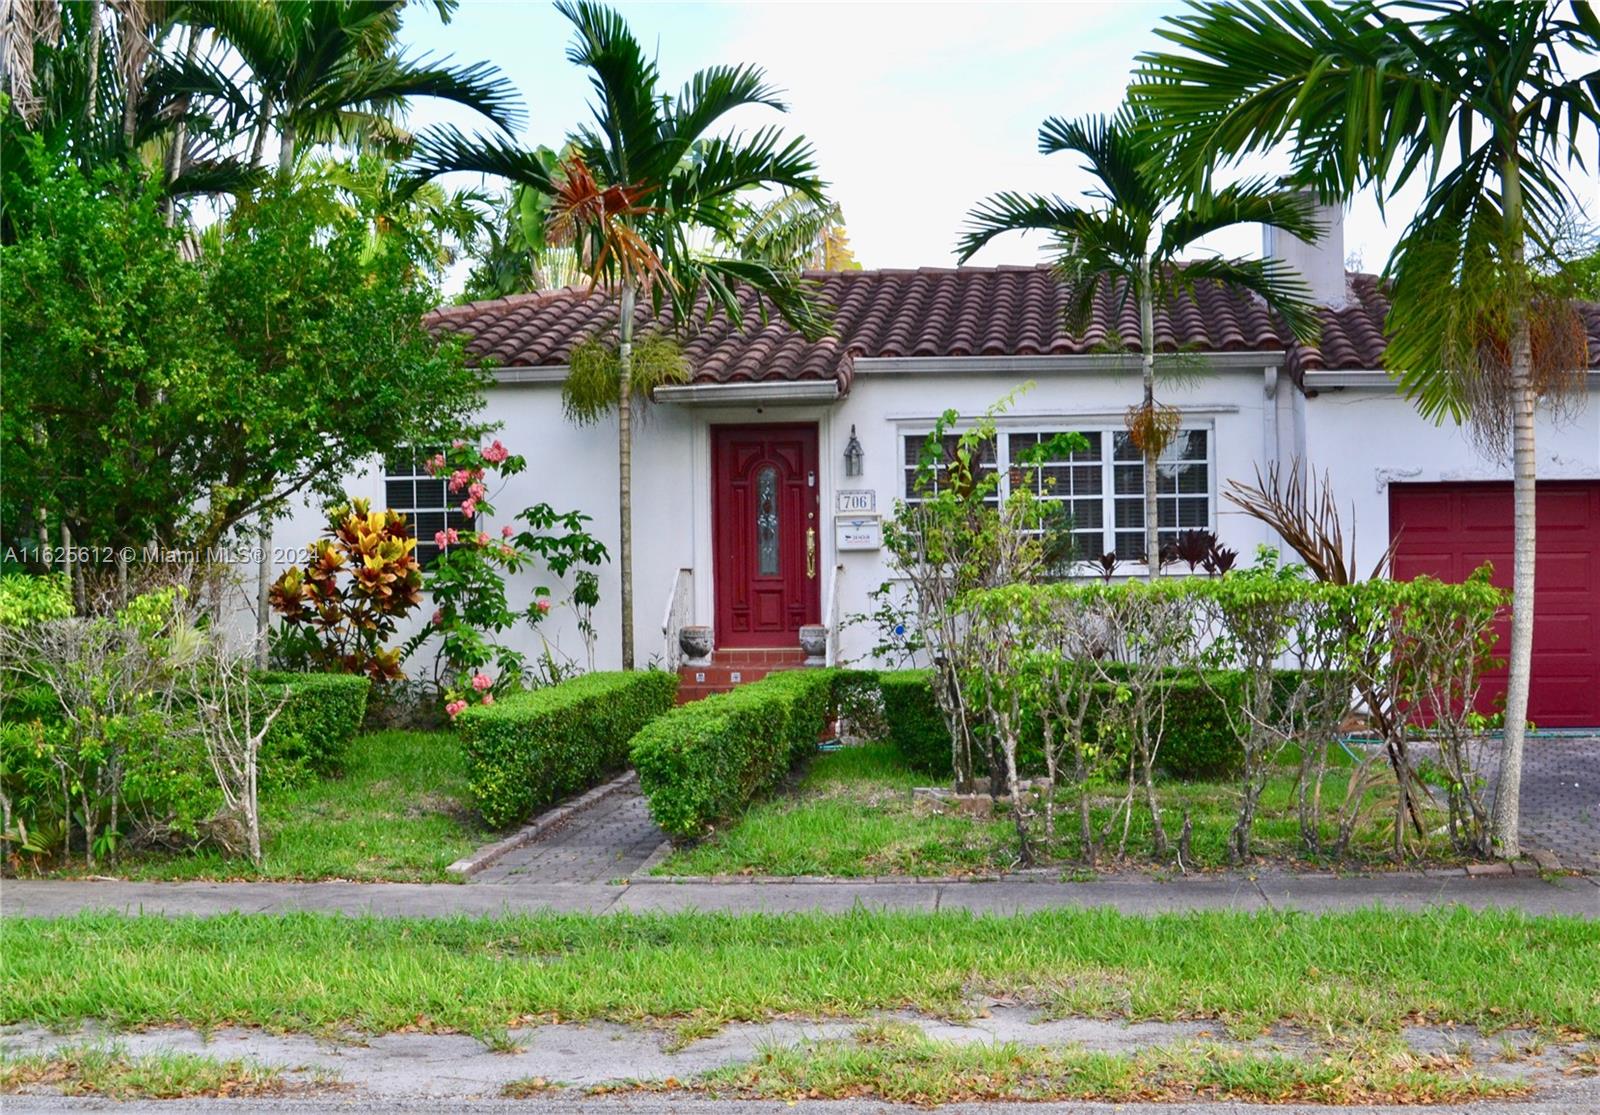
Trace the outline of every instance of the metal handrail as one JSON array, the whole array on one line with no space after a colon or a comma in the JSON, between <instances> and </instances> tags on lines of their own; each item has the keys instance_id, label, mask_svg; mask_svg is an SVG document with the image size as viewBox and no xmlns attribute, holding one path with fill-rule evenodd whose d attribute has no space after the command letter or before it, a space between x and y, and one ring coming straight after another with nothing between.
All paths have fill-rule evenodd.
<instances>
[{"instance_id":1,"label":"metal handrail","mask_svg":"<svg viewBox=\"0 0 1600 1115\"><path fill-rule=\"evenodd\" d=\"M838 603L839 584L844 571L844 564L838 563L831 572L827 588L824 614L827 631L825 657L825 665L829 667L837 666L839 658L839 626Z\"/></svg>"},{"instance_id":2,"label":"metal handrail","mask_svg":"<svg viewBox=\"0 0 1600 1115\"><path fill-rule=\"evenodd\" d=\"M693 572L691 568L681 566L676 572L667 603L662 625L663 645L663 661L666 669L673 671L677 670L683 659L679 638L681 630L691 616L693 603Z\"/></svg>"}]
</instances>

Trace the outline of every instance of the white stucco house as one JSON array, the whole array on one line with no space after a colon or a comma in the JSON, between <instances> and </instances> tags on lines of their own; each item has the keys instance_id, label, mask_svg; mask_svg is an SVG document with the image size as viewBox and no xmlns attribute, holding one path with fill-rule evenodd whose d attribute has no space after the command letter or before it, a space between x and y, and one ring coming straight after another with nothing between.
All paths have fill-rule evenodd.
<instances>
[{"instance_id":1,"label":"white stucco house","mask_svg":"<svg viewBox=\"0 0 1600 1115\"><path fill-rule=\"evenodd\" d=\"M906 495L918 447L941 411L977 415L1020 384L1033 382L1002 417L995 455L1005 484L1009 459L1041 434L1079 430L1092 446L1057 471L1046 497L1069 501L1084 553L1118 552L1126 575L1142 571L1142 467L1121 436L1124 411L1138 399L1137 311L1103 304L1080 334L1069 331L1066 294L1049 269L1002 267L820 273L814 276L833 310L835 335L812 344L774 320L731 331L720 315L683 343L693 381L662 390L636 429L633 478L637 660L677 667L676 628L689 623L712 627L717 655L684 679L691 692L759 676L763 664L795 655L801 624L829 625L831 658L860 661L875 637L840 620L869 609L868 593L889 575L877 523ZM1509 584L1511 540L1510 463L1481 458L1460 429L1433 426L1395 393L1381 365L1385 298L1373 276L1345 274L1337 210L1332 233L1316 246L1290 240L1264 248L1300 268L1325 309L1319 345L1296 346L1253 297L1208 287L1158 310L1161 349L1186 352L1184 379L1163 389L1165 401L1183 408L1184 424L1159 481L1163 529L1208 528L1245 558L1273 537L1221 498L1228 479L1248 480L1269 463L1300 461L1331 480L1366 563L1400 534L1397 572L1459 576L1489 558ZM597 537L616 548L617 465L615 424L578 428L563 417L559 390L573 344L608 329L616 309L603 293L570 289L443 309L431 327L467 334L469 355L494 367L485 415L531 466L495 497L506 512L540 501L590 514ZM1567 421L1539 424L1539 588L1531 717L1542 726L1600 726L1600 371L1600 307L1585 308L1591 359L1586 400ZM351 480L349 492L415 514L418 537L428 540L445 514L443 486L391 461ZM602 602L595 614L597 668L618 665L617 568L601 568ZM514 635L536 653L544 641L580 661L587 652L573 616L557 611L541 629ZM314 536L319 516L305 511L279 528L286 544Z\"/></svg>"}]
</instances>

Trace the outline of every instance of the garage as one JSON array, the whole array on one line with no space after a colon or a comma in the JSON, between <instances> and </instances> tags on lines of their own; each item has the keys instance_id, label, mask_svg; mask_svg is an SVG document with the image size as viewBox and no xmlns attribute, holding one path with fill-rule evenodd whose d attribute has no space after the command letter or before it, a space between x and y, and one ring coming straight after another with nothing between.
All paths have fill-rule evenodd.
<instances>
[{"instance_id":1,"label":"garage","mask_svg":"<svg viewBox=\"0 0 1600 1115\"><path fill-rule=\"evenodd\" d=\"M1537 490L1537 554L1533 654L1529 718L1539 728L1584 728L1600 726L1600 481L1540 481ZM1393 574L1403 580L1424 574L1458 582L1487 560L1494 564L1494 583L1510 588L1512 572L1513 506L1510 482L1397 484L1389 490L1390 537L1398 540ZM1501 624L1497 655L1506 657L1509 650L1509 624ZM1504 694L1505 671L1491 676L1492 693Z\"/></svg>"}]
</instances>

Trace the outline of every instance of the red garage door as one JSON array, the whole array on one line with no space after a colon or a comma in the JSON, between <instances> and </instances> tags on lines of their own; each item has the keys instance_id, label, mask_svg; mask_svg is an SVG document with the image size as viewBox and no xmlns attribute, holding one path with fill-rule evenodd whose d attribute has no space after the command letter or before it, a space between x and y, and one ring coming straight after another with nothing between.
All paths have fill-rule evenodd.
<instances>
[{"instance_id":1,"label":"red garage door","mask_svg":"<svg viewBox=\"0 0 1600 1115\"><path fill-rule=\"evenodd\" d=\"M1539 727L1591 727L1600 725L1600 482L1539 482L1537 490L1537 551L1534 637L1529 717ZM1485 561L1493 562L1495 583L1509 588L1512 574L1512 489L1509 483L1396 484L1390 488L1390 536L1398 536L1394 575L1402 579L1424 574L1458 582ZM1509 652L1509 631L1502 625L1496 654L1503 659ZM1493 692L1504 693L1504 671L1493 677Z\"/></svg>"}]
</instances>

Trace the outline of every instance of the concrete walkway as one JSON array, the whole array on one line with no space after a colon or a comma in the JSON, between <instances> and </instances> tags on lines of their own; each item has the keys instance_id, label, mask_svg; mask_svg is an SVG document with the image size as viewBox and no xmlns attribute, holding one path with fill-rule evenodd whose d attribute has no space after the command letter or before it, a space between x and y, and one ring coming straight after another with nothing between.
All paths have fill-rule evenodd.
<instances>
[{"instance_id":1,"label":"concrete walkway","mask_svg":"<svg viewBox=\"0 0 1600 1115\"><path fill-rule=\"evenodd\" d=\"M472 877L473 883L529 885L580 883L604 883L629 876L638 871L667 838L649 816L647 801L635 780L579 810L532 841L508 851Z\"/></svg>"},{"instance_id":2,"label":"concrete walkway","mask_svg":"<svg viewBox=\"0 0 1600 1115\"><path fill-rule=\"evenodd\" d=\"M67 916L87 909L170 915L311 911L417 917L478 916L544 911L598 913L702 910L740 913L840 912L858 908L913 911L957 910L1002 914L1068 907L1103 907L1139 914L1218 909L1326 912L1380 906L1408 911L1458 903L1475 909L1512 908L1538 915L1557 914L1600 919L1600 877L1569 876L1550 881L1527 875L1468 877L1458 871L1446 874L1400 873L1354 877L1276 874L1191 877L1165 881L1126 876L1082 883L1035 880L988 882L750 882L676 883L647 881L501 886L422 884L7 881L0 890L0 916Z\"/></svg>"}]
</instances>

